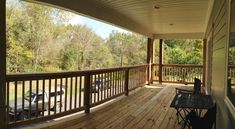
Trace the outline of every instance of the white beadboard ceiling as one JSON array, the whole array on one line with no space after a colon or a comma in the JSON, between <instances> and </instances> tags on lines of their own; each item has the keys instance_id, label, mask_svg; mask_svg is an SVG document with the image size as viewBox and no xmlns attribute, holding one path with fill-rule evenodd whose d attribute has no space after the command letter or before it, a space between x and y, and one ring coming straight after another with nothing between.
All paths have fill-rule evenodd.
<instances>
[{"instance_id":1,"label":"white beadboard ceiling","mask_svg":"<svg viewBox=\"0 0 235 129\"><path fill-rule=\"evenodd\" d=\"M213 0L25 0L30 2L34 2L60 8L74 12L84 16L87 16L119 27L148 36L148 37L161 38L203 38L206 29L208 18L209 20L211 5L212 7ZM159 7L159 9L154 9L155 6Z\"/></svg>"}]
</instances>

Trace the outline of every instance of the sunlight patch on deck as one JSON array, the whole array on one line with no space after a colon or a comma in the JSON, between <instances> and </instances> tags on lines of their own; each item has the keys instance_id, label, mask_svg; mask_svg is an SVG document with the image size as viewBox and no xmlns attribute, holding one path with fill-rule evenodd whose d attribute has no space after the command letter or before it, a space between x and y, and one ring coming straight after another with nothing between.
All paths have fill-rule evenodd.
<instances>
[{"instance_id":1,"label":"sunlight patch on deck","mask_svg":"<svg viewBox=\"0 0 235 129\"><path fill-rule=\"evenodd\" d=\"M146 85L145 88L158 88L162 89L164 87L162 86L154 86Z\"/></svg>"},{"instance_id":2,"label":"sunlight patch on deck","mask_svg":"<svg viewBox=\"0 0 235 129\"><path fill-rule=\"evenodd\" d=\"M164 88L162 87L160 88L163 88L162 90L160 91L148 101L142 106L137 110L134 112L132 116L136 117L137 116L150 105L154 102L152 101L157 101L155 100L162 96L162 94L166 92L166 90L169 90L167 89L171 87L167 86L165 87ZM154 85L153 87L155 87Z\"/></svg>"}]
</instances>

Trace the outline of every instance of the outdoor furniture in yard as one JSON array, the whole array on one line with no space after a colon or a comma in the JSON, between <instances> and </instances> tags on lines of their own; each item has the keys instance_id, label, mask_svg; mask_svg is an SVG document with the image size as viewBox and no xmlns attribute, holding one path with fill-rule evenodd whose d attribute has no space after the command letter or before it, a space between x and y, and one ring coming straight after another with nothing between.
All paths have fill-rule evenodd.
<instances>
[{"instance_id":1,"label":"outdoor furniture in yard","mask_svg":"<svg viewBox=\"0 0 235 129\"><path fill-rule=\"evenodd\" d=\"M185 123L187 121L186 117L190 112L195 111L197 116L200 117L201 115L201 109L211 109L214 105L212 98L210 95L198 94L176 94L170 106L171 107L175 108L177 112L176 115L177 115L178 123L182 123L181 122Z\"/></svg>"}]
</instances>

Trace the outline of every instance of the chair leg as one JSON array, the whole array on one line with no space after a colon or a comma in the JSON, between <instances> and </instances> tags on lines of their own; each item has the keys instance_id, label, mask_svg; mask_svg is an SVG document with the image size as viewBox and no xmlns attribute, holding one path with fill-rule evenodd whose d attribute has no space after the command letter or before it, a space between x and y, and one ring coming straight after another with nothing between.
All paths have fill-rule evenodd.
<instances>
[{"instance_id":1,"label":"chair leg","mask_svg":"<svg viewBox=\"0 0 235 129\"><path fill-rule=\"evenodd\" d=\"M184 121L184 123L182 127L181 125L181 129L185 129L185 127L188 127L188 129L191 129L191 127L188 122L189 121Z\"/></svg>"}]
</instances>

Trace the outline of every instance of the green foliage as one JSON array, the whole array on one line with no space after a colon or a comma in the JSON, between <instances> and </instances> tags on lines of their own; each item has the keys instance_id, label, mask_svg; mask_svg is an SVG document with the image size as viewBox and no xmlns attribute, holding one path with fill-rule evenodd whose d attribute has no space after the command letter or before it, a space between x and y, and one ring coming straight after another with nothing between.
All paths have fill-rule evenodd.
<instances>
[{"instance_id":1,"label":"green foliage","mask_svg":"<svg viewBox=\"0 0 235 129\"><path fill-rule=\"evenodd\" d=\"M164 56L168 57L166 58L164 58L164 63L175 64L202 64L202 41L200 40L165 40L164 43Z\"/></svg>"},{"instance_id":2,"label":"green foliage","mask_svg":"<svg viewBox=\"0 0 235 129\"><path fill-rule=\"evenodd\" d=\"M36 4L27 3L22 1L9 0L7 3L6 17L7 23L7 68L8 72L50 72L72 70L94 69L132 65L145 64L146 62L146 39L148 38L132 33L124 33L113 31L106 40L103 39L96 34L95 34L93 30L85 25L72 25L68 24L68 20L71 19L71 14L67 12ZM185 64L202 64L202 44L201 40L164 40L164 63Z\"/></svg>"},{"instance_id":3,"label":"green foliage","mask_svg":"<svg viewBox=\"0 0 235 129\"><path fill-rule=\"evenodd\" d=\"M235 43L235 39L233 39L230 41L229 50L228 57L229 55L228 60L228 65L235 65L235 45L234 47Z\"/></svg>"},{"instance_id":4,"label":"green foliage","mask_svg":"<svg viewBox=\"0 0 235 129\"><path fill-rule=\"evenodd\" d=\"M147 63L146 62L146 37L131 33L123 33L115 31L111 31L113 32L110 35L108 41L107 39L107 44L109 48L110 49L114 59L114 63L113 66L133 65L134 65Z\"/></svg>"},{"instance_id":5,"label":"green foliage","mask_svg":"<svg viewBox=\"0 0 235 129\"><path fill-rule=\"evenodd\" d=\"M62 69L71 70L75 69L76 65L77 50L76 52L76 50L73 46L69 45L67 46L66 46L64 51L61 52L62 61L61 66Z\"/></svg>"}]
</instances>

